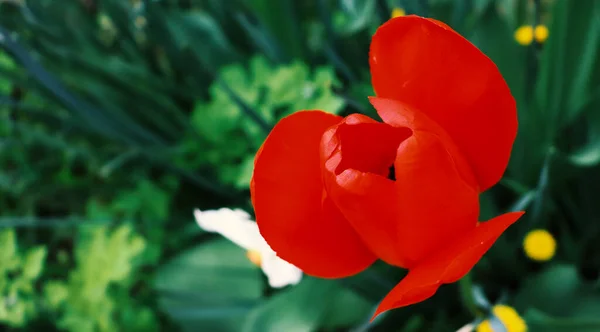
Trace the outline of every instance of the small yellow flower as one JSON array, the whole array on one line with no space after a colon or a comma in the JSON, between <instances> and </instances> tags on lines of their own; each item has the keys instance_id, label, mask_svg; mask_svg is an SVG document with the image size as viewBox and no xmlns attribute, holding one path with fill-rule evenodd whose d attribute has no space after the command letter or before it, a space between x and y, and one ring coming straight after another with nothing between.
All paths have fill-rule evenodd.
<instances>
[{"instance_id":1,"label":"small yellow flower","mask_svg":"<svg viewBox=\"0 0 600 332\"><path fill-rule=\"evenodd\" d=\"M490 320L486 319L479 324L476 329L476 332L494 332L491 326Z\"/></svg>"},{"instance_id":2,"label":"small yellow flower","mask_svg":"<svg viewBox=\"0 0 600 332\"><path fill-rule=\"evenodd\" d=\"M533 40L533 30L532 26L528 25L525 25L520 27L515 31L514 36L515 40L521 45L526 46L531 44Z\"/></svg>"},{"instance_id":3,"label":"small yellow flower","mask_svg":"<svg viewBox=\"0 0 600 332\"><path fill-rule=\"evenodd\" d=\"M545 42L548 37L549 33L549 32L548 28L544 25L537 25L534 30L534 35L535 39L538 43L542 43Z\"/></svg>"},{"instance_id":4,"label":"small yellow flower","mask_svg":"<svg viewBox=\"0 0 600 332\"><path fill-rule=\"evenodd\" d=\"M506 305L495 305L492 310L494 315L502 324L507 332L527 332L527 326L525 322L514 308ZM491 323L489 319L486 319L477 326L476 332L496 332L493 328Z\"/></svg>"},{"instance_id":5,"label":"small yellow flower","mask_svg":"<svg viewBox=\"0 0 600 332\"><path fill-rule=\"evenodd\" d=\"M525 237L523 242L523 246L525 253L530 259L538 261L548 261L555 255L557 243L552 234L545 230L539 229L530 231Z\"/></svg>"},{"instance_id":6,"label":"small yellow flower","mask_svg":"<svg viewBox=\"0 0 600 332\"><path fill-rule=\"evenodd\" d=\"M405 10L402 8L397 8L399 7L392 9L391 17L394 18L399 17L407 15L406 14Z\"/></svg>"},{"instance_id":7,"label":"small yellow flower","mask_svg":"<svg viewBox=\"0 0 600 332\"><path fill-rule=\"evenodd\" d=\"M548 37L549 33L548 28L544 25L538 25L534 28L529 25L525 25L518 28L515 32L514 37L516 41L520 44L524 46L530 45L534 39L539 43L545 42Z\"/></svg>"}]
</instances>

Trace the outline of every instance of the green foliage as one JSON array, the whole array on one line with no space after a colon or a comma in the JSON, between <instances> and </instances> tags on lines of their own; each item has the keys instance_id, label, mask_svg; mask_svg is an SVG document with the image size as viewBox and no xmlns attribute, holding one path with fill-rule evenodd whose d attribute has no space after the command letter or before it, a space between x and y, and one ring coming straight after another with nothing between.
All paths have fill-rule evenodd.
<instances>
[{"instance_id":1,"label":"green foliage","mask_svg":"<svg viewBox=\"0 0 600 332\"><path fill-rule=\"evenodd\" d=\"M88 201L86 212L86 216L92 221L97 221L101 223L117 220L130 223L137 222L138 227L142 233L153 245L146 248L143 252L145 263L153 264L157 262L162 252L162 244L165 233L159 226L164 224L169 216L169 207L171 202L170 189L176 188L177 182L172 178L165 178L162 187L157 183L142 179L132 188L125 188L120 192L116 194L114 198L110 203L106 204L97 199Z\"/></svg>"},{"instance_id":2,"label":"green foliage","mask_svg":"<svg viewBox=\"0 0 600 332\"><path fill-rule=\"evenodd\" d=\"M31 248L25 252L20 252L17 243L14 230L7 229L0 232L0 322L13 327L22 327L37 316L37 309L35 284L41 275L45 264L46 254L46 248L42 247Z\"/></svg>"},{"instance_id":3,"label":"green foliage","mask_svg":"<svg viewBox=\"0 0 600 332\"><path fill-rule=\"evenodd\" d=\"M250 263L243 250L223 239L209 242L187 250L163 265L157 273L156 286L163 294L160 299L161 307L187 331L196 331L201 328L234 331L314 331L316 327L337 328L366 322L374 307L370 302L333 280L322 280L306 277L298 286L284 290L265 300L262 296L265 287L264 278L258 268Z\"/></svg>"},{"instance_id":4,"label":"green foliage","mask_svg":"<svg viewBox=\"0 0 600 332\"><path fill-rule=\"evenodd\" d=\"M271 298L263 304L258 306L250 312L241 331L251 332L268 331L282 331L307 332L314 331L321 327L331 329L355 325L366 322L373 308L370 303L347 289L342 287L335 281L314 279L306 276L303 281L295 287L281 292Z\"/></svg>"},{"instance_id":5,"label":"green foliage","mask_svg":"<svg viewBox=\"0 0 600 332\"><path fill-rule=\"evenodd\" d=\"M220 239L188 249L165 263L157 272L155 280L155 286L162 294L159 302L164 311L186 331L197 331L201 329L231 331L238 331L243 326L245 318L255 305L261 302L263 283L260 270L246 259L244 251L226 240Z\"/></svg>"},{"instance_id":6,"label":"green foliage","mask_svg":"<svg viewBox=\"0 0 600 332\"><path fill-rule=\"evenodd\" d=\"M14 61L4 52L0 50L0 72L4 73L13 71L16 67ZM11 85L9 80L4 79L0 79L0 93L5 96L9 94L11 89Z\"/></svg>"},{"instance_id":7,"label":"green foliage","mask_svg":"<svg viewBox=\"0 0 600 332\"><path fill-rule=\"evenodd\" d=\"M453 331L474 319L459 301L457 284L445 286L429 301L387 313L368 323L375 306L406 272L379 262L360 274L343 280L323 280L307 277L297 286L278 290L268 289L262 271L247 260L241 248L198 230L192 219L193 208L249 207L248 186L255 154L272 126L285 116L302 109L318 109L341 115L358 112L378 118L366 97L374 95L368 71L368 49L371 35L390 15L393 7L444 21L475 44L498 65L518 105L519 131L505 179L481 197L481 219L507 211L526 209L528 213L505 233L472 272L474 283L489 302L512 304L526 319L531 331L597 331L600 227L597 222L600 160L600 1L431 0L421 1L318 0L305 2L288 0L82 1L0 1L0 235L0 329L87 331L365 331ZM532 228L549 229L558 239L558 255L550 262L535 265L520 254L523 237ZM550 33L546 43L521 46L514 41L513 33L520 25L546 23Z\"/></svg>"},{"instance_id":8,"label":"green foliage","mask_svg":"<svg viewBox=\"0 0 600 332\"><path fill-rule=\"evenodd\" d=\"M136 303L132 288L136 279L135 274L139 266L139 259L146 247L146 241L133 231L130 225L125 224L112 231L105 226L91 227L82 229L77 240L78 244L75 250L75 269L70 272L67 281L54 280L47 283L44 289L45 299L56 317L58 327L68 331L114 331L120 329L131 331L148 331L157 329L156 320L152 311Z\"/></svg>"},{"instance_id":9,"label":"green foliage","mask_svg":"<svg viewBox=\"0 0 600 332\"><path fill-rule=\"evenodd\" d=\"M258 149L266 136L265 128L249 117L246 112L254 112L263 121L268 124L274 124L280 119L298 110L308 110L319 109L333 113L339 113L344 107L344 100L333 93L332 89L340 86L332 67L319 67L312 72L305 63L297 61L285 66L274 67L265 57L256 56L250 60L248 70L240 64L227 66L221 69L219 79L209 88L210 102L197 102L191 115L192 126L196 133L196 137L201 136L206 140L204 144L194 141L187 142L185 154L189 156L189 167L198 167L206 164L219 169L220 180L242 190L248 187L253 168L254 151Z\"/></svg>"},{"instance_id":10,"label":"green foliage","mask_svg":"<svg viewBox=\"0 0 600 332\"><path fill-rule=\"evenodd\" d=\"M600 322L597 313L600 308L600 293L594 285L581 279L578 274L577 268L571 265L558 264L530 276L525 281L525 285L515 298L515 303L521 311L527 313L528 320L532 322L531 331L565 331L573 329L584 332L593 331L600 329Z\"/></svg>"},{"instance_id":11,"label":"green foliage","mask_svg":"<svg viewBox=\"0 0 600 332\"><path fill-rule=\"evenodd\" d=\"M333 19L333 23L334 27L339 34L345 36L350 36L366 28L370 27L369 25L373 23L372 18L375 14L376 6L376 1L371 1L360 0L358 1L347 1L341 3L341 10L335 12Z\"/></svg>"}]
</instances>

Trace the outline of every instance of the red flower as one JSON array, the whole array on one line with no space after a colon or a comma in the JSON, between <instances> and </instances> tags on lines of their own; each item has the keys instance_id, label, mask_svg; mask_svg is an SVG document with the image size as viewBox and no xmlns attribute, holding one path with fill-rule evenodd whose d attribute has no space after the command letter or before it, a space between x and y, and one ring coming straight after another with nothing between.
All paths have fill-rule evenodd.
<instances>
[{"instance_id":1,"label":"red flower","mask_svg":"<svg viewBox=\"0 0 600 332\"><path fill-rule=\"evenodd\" d=\"M517 128L516 107L507 85L493 62L465 39L441 22L414 16L393 18L380 27L373 37L370 52L372 82L377 96L370 99L384 124L357 113L344 118L319 111L300 111L281 120L272 131L256 156L251 192L258 225L262 235L281 258L297 266L310 275L327 278L345 277L362 271L379 258L390 264L409 269L409 273L381 302L377 313L422 301L432 296L441 284L455 282L468 272L506 229L521 216L522 212L505 214L479 224L479 194L499 181L507 165ZM392 164L395 180L388 177Z\"/></svg>"}]
</instances>

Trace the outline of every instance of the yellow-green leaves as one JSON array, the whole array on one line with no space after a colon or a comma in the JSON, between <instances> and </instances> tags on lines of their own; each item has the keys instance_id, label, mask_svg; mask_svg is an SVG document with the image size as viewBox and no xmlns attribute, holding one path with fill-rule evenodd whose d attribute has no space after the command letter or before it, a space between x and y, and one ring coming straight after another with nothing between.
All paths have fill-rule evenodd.
<instances>
[{"instance_id":1,"label":"yellow-green leaves","mask_svg":"<svg viewBox=\"0 0 600 332\"><path fill-rule=\"evenodd\" d=\"M251 59L247 68L240 64L226 66L220 71L219 78L210 88L210 100L206 102L199 102L195 105L192 115L192 125L196 136L191 136L189 144L186 144L186 161L181 161L189 167L197 167L201 165L212 165L218 168L221 181L240 189L248 188L253 168L254 155L267 135L263 126L254 119L254 115L270 126L283 117L299 110L320 109L327 112L338 113L345 105L344 100L333 92L334 88L339 86L339 82L332 67L318 67L313 71L304 63L296 61L287 65L275 66L262 56L257 56Z\"/></svg>"},{"instance_id":2,"label":"yellow-green leaves","mask_svg":"<svg viewBox=\"0 0 600 332\"><path fill-rule=\"evenodd\" d=\"M146 241L132 229L131 225L125 224L111 231L107 226L89 226L82 230L81 234L77 239L77 246L75 250L75 268L70 274L66 281L55 280L46 283L44 290L45 299L57 318L58 327L71 332L107 332L125 328L135 331L135 327L139 323L136 319L145 317L146 328L152 328L154 319L152 315L148 317L148 308L139 307L133 298L128 294L135 278L135 271L141 262L142 253L146 250Z\"/></svg>"},{"instance_id":3,"label":"yellow-green leaves","mask_svg":"<svg viewBox=\"0 0 600 332\"><path fill-rule=\"evenodd\" d=\"M38 303L36 303L36 292L35 285L45 265L46 251L46 247L35 247L28 250L19 250L16 239L15 231L11 229L0 230L0 325L3 324L14 327L21 327L37 316L38 310Z\"/></svg>"}]
</instances>

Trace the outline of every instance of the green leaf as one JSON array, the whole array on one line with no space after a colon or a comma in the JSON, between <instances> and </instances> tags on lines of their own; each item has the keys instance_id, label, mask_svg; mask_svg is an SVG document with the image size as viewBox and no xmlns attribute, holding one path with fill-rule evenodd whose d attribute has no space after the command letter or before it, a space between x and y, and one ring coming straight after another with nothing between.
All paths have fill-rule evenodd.
<instances>
[{"instance_id":1,"label":"green leaf","mask_svg":"<svg viewBox=\"0 0 600 332\"><path fill-rule=\"evenodd\" d=\"M486 12L489 7L494 4L495 0L474 0L473 3L473 9L476 15L480 15Z\"/></svg>"},{"instance_id":2,"label":"green leaf","mask_svg":"<svg viewBox=\"0 0 600 332\"><path fill-rule=\"evenodd\" d=\"M20 259L17 253L17 246L16 241L15 234L14 230L10 229L6 229L1 231L0 232L0 273L12 271L18 267L20 263Z\"/></svg>"},{"instance_id":3,"label":"green leaf","mask_svg":"<svg viewBox=\"0 0 600 332\"><path fill-rule=\"evenodd\" d=\"M111 258L111 266L110 281L122 281L127 279L130 275L134 266L131 262L146 249L146 242L142 237L134 233L133 227L129 224L124 224L112 232L104 245L104 252L106 256ZM81 258L82 256L77 257Z\"/></svg>"},{"instance_id":4,"label":"green leaf","mask_svg":"<svg viewBox=\"0 0 600 332\"><path fill-rule=\"evenodd\" d=\"M1 322L11 327L23 327L27 321L26 322L27 310L27 303L23 301L18 301L12 304L9 308L4 308L5 305L0 305L0 322Z\"/></svg>"},{"instance_id":5,"label":"green leaf","mask_svg":"<svg viewBox=\"0 0 600 332\"><path fill-rule=\"evenodd\" d=\"M13 71L16 67L13 59L7 55L4 51L0 50L0 72L4 76L4 71ZM5 96L9 94L12 88L11 82L3 77L4 78L0 78L0 96Z\"/></svg>"},{"instance_id":6,"label":"green leaf","mask_svg":"<svg viewBox=\"0 0 600 332\"><path fill-rule=\"evenodd\" d=\"M250 262L246 257L244 250L224 239L218 239L187 250L161 266L156 274L155 285L161 295L159 302L162 309L186 331L213 330L238 332L247 314L261 298L264 282L261 270Z\"/></svg>"},{"instance_id":7,"label":"green leaf","mask_svg":"<svg viewBox=\"0 0 600 332\"><path fill-rule=\"evenodd\" d=\"M509 23L511 28L514 30L518 28L521 25L531 23L528 21L529 17L528 13L529 5L526 1L514 0L498 0L498 5L505 14L505 16Z\"/></svg>"},{"instance_id":8,"label":"green leaf","mask_svg":"<svg viewBox=\"0 0 600 332\"><path fill-rule=\"evenodd\" d=\"M311 332L317 330L320 322L323 318L327 309L333 304L332 299L335 294L335 281L329 280L320 280L309 277L305 277L300 284L275 295L262 305L258 307L249 314L246 323L241 331L246 332L278 331L295 332Z\"/></svg>"},{"instance_id":9,"label":"green leaf","mask_svg":"<svg viewBox=\"0 0 600 332\"><path fill-rule=\"evenodd\" d=\"M270 107L279 107L287 105L297 100L300 94L310 98L312 92L309 79L309 70L306 64L298 61L290 65L278 67L270 72L265 74L270 75L264 77L258 76L254 76L255 82L264 82L268 91L265 104Z\"/></svg>"},{"instance_id":10,"label":"green leaf","mask_svg":"<svg viewBox=\"0 0 600 332\"><path fill-rule=\"evenodd\" d=\"M539 273L534 275L528 276L523 283L519 292L515 298L515 306L519 312L524 312L528 309L536 309L553 316L558 317L591 317L594 311L590 310L590 305L595 306L600 311L600 292L594 289L593 285L583 282L579 277L576 266L570 265L561 265L550 266Z\"/></svg>"},{"instance_id":11,"label":"green leaf","mask_svg":"<svg viewBox=\"0 0 600 332\"><path fill-rule=\"evenodd\" d=\"M136 188L125 191L116 198L111 208L115 212L122 214L128 219L133 219L137 215L152 220L164 221L168 217L170 198L169 194L152 181L145 179L137 183Z\"/></svg>"},{"instance_id":12,"label":"green leaf","mask_svg":"<svg viewBox=\"0 0 600 332\"><path fill-rule=\"evenodd\" d=\"M139 260L146 246L144 239L137 234L129 224L124 224L113 230L105 226L93 227L89 226L80 228L75 249L76 265L75 269L71 270L66 281L55 280L47 282L44 291L45 299L49 306L53 308L53 314L56 318L56 326L63 330L74 332L85 331L114 331L121 327L127 329L125 315L145 311L137 302L136 297L131 297L132 287L139 279ZM154 330L153 326L147 325L144 329L150 331ZM126 310L120 309L127 306Z\"/></svg>"},{"instance_id":13,"label":"green leaf","mask_svg":"<svg viewBox=\"0 0 600 332\"><path fill-rule=\"evenodd\" d=\"M277 41L277 45L283 56L282 61L298 58L302 58L304 53L304 46L303 42L305 39L302 32L300 22L298 21L299 9L298 2L291 0L280 0L275 2L267 0L249 0L248 2L255 12L266 31L262 32L267 35L273 36L273 39Z\"/></svg>"},{"instance_id":14,"label":"green leaf","mask_svg":"<svg viewBox=\"0 0 600 332\"><path fill-rule=\"evenodd\" d=\"M499 14L494 6L487 6L485 10L477 21L469 38L482 52L492 59L497 66L519 104L524 101L526 68L527 59L526 54L526 48L520 46L513 38L513 31L505 20Z\"/></svg>"},{"instance_id":15,"label":"green leaf","mask_svg":"<svg viewBox=\"0 0 600 332\"><path fill-rule=\"evenodd\" d=\"M114 217L113 213L110 210L108 206L101 202L97 199L92 198L87 201L85 214L90 220L95 221L101 222L110 223Z\"/></svg>"},{"instance_id":16,"label":"green leaf","mask_svg":"<svg viewBox=\"0 0 600 332\"><path fill-rule=\"evenodd\" d=\"M65 283L58 281L50 281L45 284L44 289L44 295L45 299L50 307L54 310L58 310L59 306L63 304L67 300L69 295L69 291L68 287Z\"/></svg>"},{"instance_id":17,"label":"green leaf","mask_svg":"<svg viewBox=\"0 0 600 332\"><path fill-rule=\"evenodd\" d=\"M254 168L254 156L250 154L240 165L240 170L237 175L237 179L234 183L235 186L240 189L244 189L248 187L252 177Z\"/></svg>"},{"instance_id":18,"label":"green leaf","mask_svg":"<svg viewBox=\"0 0 600 332\"><path fill-rule=\"evenodd\" d=\"M597 111L600 106L600 89L598 89L599 94L582 109L583 119L587 128L587 138L585 144L568 155L568 160L574 165L582 167L589 167L597 165L600 161L600 115Z\"/></svg>"},{"instance_id":19,"label":"green leaf","mask_svg":"<svg viewBox=\"0 0 600 332\"><path fill-rule=\"evenodd\" d=\"M569 332L573 331L582 332L595 332L600 330L600 320L595 316L588 318L558 318L548 315L543 312L536 309L528 309L524 316L530 332ZM597 302L593 309L597 312L600 310L600 302Z\"/></svg>"},{"instance_id":20,"label":"green leaf","mask_svg":"<svg viewBox=\"0 0 600 332\"><path fill-rule=\"evenodd\" d=\"M28 280L35 280L39 277L42 270L44 266L44 261L46 257L47 251L45 247L41 246L29 250L26 255L22 267L22 276Z\"/></svg>"},{"instance_id":21,"label":"green leaf","mask_svg":"<svg viewBox=\"0 0 600 332\"><path fill-rule=\"evenodd\" d=\"M334 26L337 33L343 36L349 36L354 34L371 26L376 15L376 1L366 0L351 0L347 1L340 1L341 10L335 13L334 20Z\"/></svg>"},{"instance_id":22,"label":"green leaf","mask_svg":"<svg viewBox=\"0 0 600 332\"><path fill-rule=\"evenodd\" d=\"M237 52L229 41L219 25L209 14L199 11L194 11L190 12L183 12L166 16L163 16L166 20L172 37L180 50L187 49L191 49L197 53L203 64L209 68L218 68L223 65L230 63L238 58Z\"/></svg>"},{"instance_id":23,"label":"green leaf","mask_svg":"<svg viewBox=\"0 0 600 332\"><path fill-rule=\"evenodd\" d=\"M330 306L326 308L321 327L333 329L354 326L369 321L374 310L374 307L372 303L350 289L343 287L339 282L334 287L333 295L331 295L331 301Z\"/></svg>"},{"instance_id":24,"label":"green leaf","mask_svg":"<svg viewBox=\"0 0 600 332\"><path fill-rule=\"evenodd\" d=\"M541 57L539 78L535 92L536 102L548 115L546 121L553 121L557 129L568 124L578 115L582 108L582 103L587 100L598 84L600 77L600 20L596 19L600 16L600 3L596 1L583 1L577 2L565 0L557 0L553 7L552 22L549 28L550 34Z\"/></svg>"}]
</instances>

